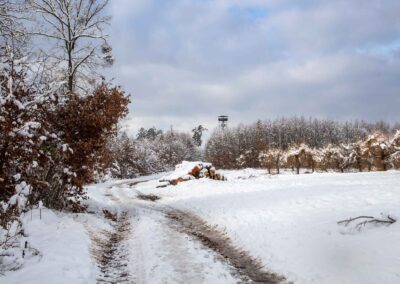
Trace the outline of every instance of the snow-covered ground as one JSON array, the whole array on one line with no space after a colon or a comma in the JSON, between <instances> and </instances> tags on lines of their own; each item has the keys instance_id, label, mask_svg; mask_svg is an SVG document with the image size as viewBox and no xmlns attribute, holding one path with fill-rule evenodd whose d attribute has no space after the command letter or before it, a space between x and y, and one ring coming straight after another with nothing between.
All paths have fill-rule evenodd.
<instances>
[{"instance_id":1,"label":"snow-covered ground","mask_svg":"<svg viewBox=\"0 0 400 284\"><path fill-rule=\"evenodd\" d=\"M41 220L39 210L35 210L24 217L25 231L27 238L21 239L21 247L25 247L25 241L28 241L28 246L25 263L19 270L7 272L4 276L0 275L0 284L7 284L34 283L50 284L59 283L63 284L76 283L80 284L91 283L96 283L96 277L98 273L97 267L90 255L90 239L84 224L88 222L93 223L99 223L98 219L85 214L76 215L61 213L57 213L43 208ZM36 249L40 252L38 256L32 256Z\"/></svg>"},{"instance_id":2,"label":"snow-covered ground","mask_svg":"<svg viewBox=\"0 0 400 284\"><path fill-rule=\"evenodd\" d=\"M147 179L153 180L152 184L159 184L158 179L164 175L155 175L153 176L123 181L115 181L100 185L93 185L88 188L90 198L89 202L89 210L98 211L101 207L114 212L129 212L131 230L128 242L128 258L131 283L227 283L237 283L230 273L230 268L224 263L216 259L216 255L210 250L203 247L199 242L195 242L187 235L173 229L164 214L158 210L158 206L149 202L136 199L138 188L147 183L137 183ZM117 279L114 283L119 283Z\"/></svg>"},{"instance_id":3,"label":"snow-covered ground","mask_svg":"<svg viewBox=\"0 0 400 284\"><path fill-rule=\"evenodd\" d=\"M164 188L156 188L162 175L133 180L115 181L89 187L89 210L98 214L65 214L44 210L41 221L36 210L31 221L29 213L25 219L30 245L41 251L41 257L31 257L20 270L8 273L0 279L0 283L58 283L95 283L101 276L101 272L91 254L93 247L90 236L114 229L101 213L104 208L112 212L128 212L130 230L125 244L130 278L135 283L236 283L229 267L217 258L214 252L204 247L197 241L171 227L159 208L174 208L191 211L229 235L234 242L260 259L267 268L284 276L295 283L350 283L354 284L383 283L400 283L400 221L388 226L378 226L368 225L357 230L352 226L337 225L337 221L361 215L380 217L385 214L400 219L400 172L351 173L347 174L333 173L267 175L264 170L222 171L229 181L216 181L207 179L193 180ZM154 203L137 199L138 192L157 195L162 198ZM177 175L171 172L168 177ZM137 183L147 179L151 181Z\"/></svg>"},{"instance_id":4,"label":"snow-covered ground","mask_svg":"<svg viewBox=\"0 0 400 284\"><path fill-rule=\"evenodd\" d=\"M24 221L29 246L40 251L40 255L30 257L19 270L7 272L0 276L0 284L42 283L46 284L61 283L103 283L131 283L238 283L231 273L231 267L223 261L211 250L206 248L187 235L175 229L165 215L152 204L136 198L136 184L147 179L157 179L159 175L149 176L132 180L115 180L88 187L89 200L87 201L89 213L79 214L56 213L50 210L44 209L40 220L38 210L26 215ZM129 216L124 229L128 230L127 236L120 248L116 248L117 253L111 255L109 251L102 251L101 244L116 244L111 233L124 234L116 231L113 222L103 217L103 209L118 215L125 213ZM106 263L99 263L95 258L96 254L116 258ZM126 264L126 268L120 268Z\"/></svg>"},{"instance_id":5,"label":"snow-covered ground","mask_svg":"<svg viewBox=\"0 0 400 284\"><path fill-rule=\"evenodd\" d=\"M328 173L296 175L288 174L270 176L259 170L244 170L240 171L224 171L229 181L198 180L182 183L176 186L156 189L156 181L140 185L138 189L146 193L152 192L163 198L158 202L174 207L193 211L212 224L216 224L223 229L240 245L262 260L266 267L284 275L296 283L400 283L400 221L390 226L367 226L358 231L353 226L345 227L337 224L337 221L361 215L380 217L382 213L400 219L400 172L393 172L349 173L350 174Z\"/></svg>"}]
</instances>

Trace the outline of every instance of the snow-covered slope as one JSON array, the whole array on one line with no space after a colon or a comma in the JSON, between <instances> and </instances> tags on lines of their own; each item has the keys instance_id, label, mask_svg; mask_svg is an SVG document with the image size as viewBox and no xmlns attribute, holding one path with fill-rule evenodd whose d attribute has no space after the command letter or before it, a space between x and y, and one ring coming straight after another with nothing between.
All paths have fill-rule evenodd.
<instances>
[{"instance_id":1,"label":"snow-covered slope","mask_svg":"<svg viewBox=\"0 0 400 284\"><path fill-rule=\"evenodd\" d=\"M209 222L227 230L228 234L239 244L261 259L267 267L286 276L296 283L400 283L400 221L388 227L367 225L358 231L353 226L345 227L337 224L337 221L361 215L380 217L382 213L400 219L400 172L386 172L341 174L337 173L269 176L258 170L244 170L242 171L224 171L229 180L225 182L205 179L190 181L171 187L156 189L157 181L142 184L137 188L143 192L156 194L162 197L161 202L170 206L193 211L201 216Z\"/></svg>"}]
</instances>

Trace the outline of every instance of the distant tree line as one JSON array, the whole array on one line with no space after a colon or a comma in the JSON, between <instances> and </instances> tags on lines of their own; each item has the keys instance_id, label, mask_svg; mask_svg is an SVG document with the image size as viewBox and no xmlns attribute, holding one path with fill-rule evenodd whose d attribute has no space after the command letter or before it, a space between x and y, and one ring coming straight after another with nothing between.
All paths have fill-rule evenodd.
<instances>
[{"instance_id":1,"label":"distant tree line","mask_svg":"<svg viewBox=\"0 0 400 284\"><path fill-rule=\"evenodd\" d=\"M301 168L307 172L322 171L353 172L354 171L385 171L389 169L400 169L400 130L393 135L385 135L378 132L371 134L363 140L354 143L335 145L330 144L321 148L312 148L305 144L294 145L285 150L277 148L270 148L263 151L259 154L258 161L261 167L266 168L270 174L273 172L279 174L281 168L291 169L299 175ZM245 161L246 153L238 158L239 165L243 161Z\"/></svg>"},{"instance_id":2,"label":"distant tree line","mask_svg":"<svg viewBox=\"0 0 400 284\"><path fill-rule=\"evenodd\" d=\"M374 123L370 123L363 121L342 122L331 120L307 119L300 117L294 117L292 118L282 118L273 120L259 121L251 125L241 125L223 130L219 129L215 130L212 134L206 145L205 152L205 158L217 166L224 168L261 167L265 166L264 161L258 157L262 154L267 155L266 151L277 151L282 153L286 153L292 149L304 145L311 149L320 149L328 147L337 147L356 143L360 143L367 140L369 136L375 133L388 137L395 132L399 125L392 126L387 123L382 121Z\"/></svg>"}]
</instances>

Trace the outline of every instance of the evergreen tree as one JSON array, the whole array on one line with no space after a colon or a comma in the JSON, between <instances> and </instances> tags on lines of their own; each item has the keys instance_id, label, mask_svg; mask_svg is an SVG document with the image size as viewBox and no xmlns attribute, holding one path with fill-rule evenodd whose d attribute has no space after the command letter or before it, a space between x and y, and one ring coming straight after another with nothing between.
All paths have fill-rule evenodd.
<instances>
[{"instance_id":1,"label":"evergreen tree","mask_svg":"<svg viewBox=\"0 0 400 284\"><path fill-rule=\"evenodd\" d=\"M202 138L203 132L209 130L201 125L200 125L198 126L192 130L193 135L192 138L195 144L195 145L200 147L202 144Z\"/></svg>"}]
</instances>

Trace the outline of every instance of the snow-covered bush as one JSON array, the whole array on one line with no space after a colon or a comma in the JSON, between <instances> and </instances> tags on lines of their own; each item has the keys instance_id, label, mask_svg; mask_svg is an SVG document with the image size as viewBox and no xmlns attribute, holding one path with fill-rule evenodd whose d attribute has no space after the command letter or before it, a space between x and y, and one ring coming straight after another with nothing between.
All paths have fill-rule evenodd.
<instances>
[{"instance_id":1,"label":"snow-covered bush","mask_svg":"<svg viewBox=\"0 0 400 284\"><path fill-rule=\"evenodd\" d=\"M115 134L118 121L127 113L127 105L129 101L123 91L116 87L112 87L104 83L97 87L93 94L84 97L72 95L62 104L57 105L54 111L49 112L50 129L52 133L57 133L57 143L46 143L46 150L49 155L49 162L41 171L40 177L43 181L44 185L36 196L36 200L43 200L45 205L52 208L61 209L68 207L74 210L80 210L80 199L84 194L83 185L94 181L94 173L101 171L109 167L110 159L107 147L107 142L110 137Z\"/></svg>"},{"instance_id":2,"label":"snow-covered bush","mask_svg":"<svg viewBox=\"0 0 400 284\"><path fill-rule=\"evenodd\" d=\"M186 133L177 132L169 131L164 134L159 135L154 142L154 149L157 154L160 162L164 169L172 169L178 164L183 161L191 161L198 160L200 153L198 148L195 144L190 134Z\"/></svg>"},{"instance_id":3,"label":"snow-covered bush","mask_svg":"<svg viewBox=\"0 0 400 284\"><path fill-rule=\"evenodd\" d=\"M136 140L128 138L126 135L121 137L117 137L113 139L110 148L112 159L111 173L114 178L131 178L143 175L154 173L162 170L158 156L154 149L153 142L149 140L145 139Z\"/></svg>"},{"instance_id":4,"label":"snow-covered bush","mask_svg":"<svg viewBox=\"0 0 400 284\"><path fill-rule=\"evenodd\" d=\"M341 145L342 149L344 153L344 168L346 169L350 169L357 170L361 172L363 169L363 159L362 154L361 143L360 142L356 142L356 143L349 144L345 144Z\"/></svg>"},{"instance_id":5,"label":"snow-covered bush","mask_svg":"<svg viewBox=\"0 0 400 284\"><path fill-rule=\"evenodd\" d=\"M228 128L223 130L219 129L213 132L205 147L205 158L219 168L247 168L249 167L256 168L260 166L260 162L258 158L260 153L269 148L264 136L263 124L259 122L252 126L247 126L241 125L236 128Z\"/></svg>"},{"instance_id":6,"label":"snow-covered bush","mask_svg":"<svg viewBox=\"0 0 400 284\"><path fill-rule=\"evenodd\" d=\"M24 74L20 69L17 74L14 68L9 69L7 64L2 66L0 77L0 252L0 269L9 269L18 267L20 258L19 251L15 252L15 247L19 247L19 238L23 233L19 216L32 204L32 192L39 186L40 181L35 178L35 174L41 165L47 161L45 153L42 149L44 141L52 139L46 129L48 125L42 115L46 108L46 101L36 93L34 89L27 86L24 78Z\"/></svg>"},{"instance_id":7,"label":"snow-covered bush","mask_svg":"<svg viewBox=\"0 0 400 284\"><path fill-rule=\"evenodd\" d=\"M26 203L27 196L25 189L38 184L37 180L33 179L33 174L41 161L45 161L45 156L41 149L44 140L49 139L45 129L46 123L37 113L43 112L43 103L36 100L36 95L34 91L26 87L24 80L22 75L16 73L1 76L0 111L0 201L0 225L5 228L8 222L18 216ZM23 185L24 190L20 190ZM24 195L24 197L20 196L20 193Z\"/></svg>"},{"instance_id":8,"label":"snow-covered bush","mask_svg":"<svg viewBox=\"0 0 400 284\"><path fill-rule=\"evenodd\" d=\"M308 168L312 170L312 172L314 172L316 164L316 151L305 144L299 144L301 145L296 145L289 148L289 149L285 154L286 166L288 167L296 170L296 174L299 174L300 170L300 168Z\"/></svg>"},{"instance_id":9,"label":"snow-covered bush","mask_svg":"<svg viewBox=\"0 0 400 284\"><path fill-rule=\"evenodd\" d=\"M0 101L0 235L0 264L11 262L16 263L20 253L15 251L14 246L19 247L19 239L23 234L20 217L22 213L43 202L46 207L57 209L67 209L78 211L83 209L80 202L84 195L83 185L93 180L94 171L106 167L106 141L116 130L117 122L127 111L128 98L117 88L112 88L104 84L98 87L92 95L84 97L71 96L67 99L59 100L59 94L53 94L44 96L39 94L33 89L27 86L22 75L11 73L0 77L1 86Z\"/></svg>"},{"instance_id":10,"label":"snow-covered bush","mask_svg":"<svg viewBox=\"0 0 400 284\"><path fill-rule=\"evenodd\" d=\"M266 168L267 168L270 174L272 169L275 169L277 174L281 173L280 172L280 168L282 168L286 158L283 151L280 149L276 148L274 149L270 149L266 151L261 152L259 155L259 160L261 167Z\"/></svg>"},{"instance_id":11,"label":"snow-covered bush","mask_svg":"<svg viewBox=\"0 0 400 284\"><path fill-rule=\"evenodd\" d=\"M207 142L205 150L205 156L206 160L210 162L214 165L219 168L237 168L237 160L240 156L239 145L239 141L237 133L229 128L224 130L217 130L212 133L210 138Z\"/></svg>"},{"instance_id":12,"label":"snow-covered bush","mask_svg":"<svg viewBox=\"0 0 400 284\"><path fill-rule=\"evenodd\" d=\"M343 152L341 147L332 145L331 144L326 147L322 149L321 150L321 158L318 164L319 164L319 169L326 171L331 169L334 170L339 170L344 173L345 165L345 157L344 152Z\"/></svg>"},{"instance_id":13,"label":"snow-covered bush","mask_svg":"<svg viewBox=\"0 0 400 284\"><path fill-rule=\"evenodd\" d=\"M187 133L173 131L169 131L165 133L154 128L147 130L142 128L139 132L137 139L128 138L126 133L112 140L109 144L110 154L111 152L112 164L110 170L114 178L131 178L142 175L147 175L153 173L170 170L174 169L175 166L183 161L192 161L199 160L201 156L200 148L195 145L194 141L191 136Z\"/></svg>"},{"instance_id":14,"label":"snow-covered bush","mask_svg":"<svg viewBox=\"0 0 400 284\"><path fill-rule=\"evenodd\" d=\"M391 154L391 150L388 141L388 137L382 133L376 132L368 136L361 144L361 149L364 163L366 163L369 170L375 170L382 171L387 170L388 166L388 160Z\"/></svg>"},{"instance_id":15,"label":"snow-covered bush","mask_svg":"<svg viewBox=\"0 0 400 284\"><path fill-rule=\"evenodd\" d=\"M392 167L398 169L400 168L400 130L397 130L395 134L393 136L389 141L389 143L388 143L391 150L388 159L388 164Z\"/></svg>"}]
</instances>

